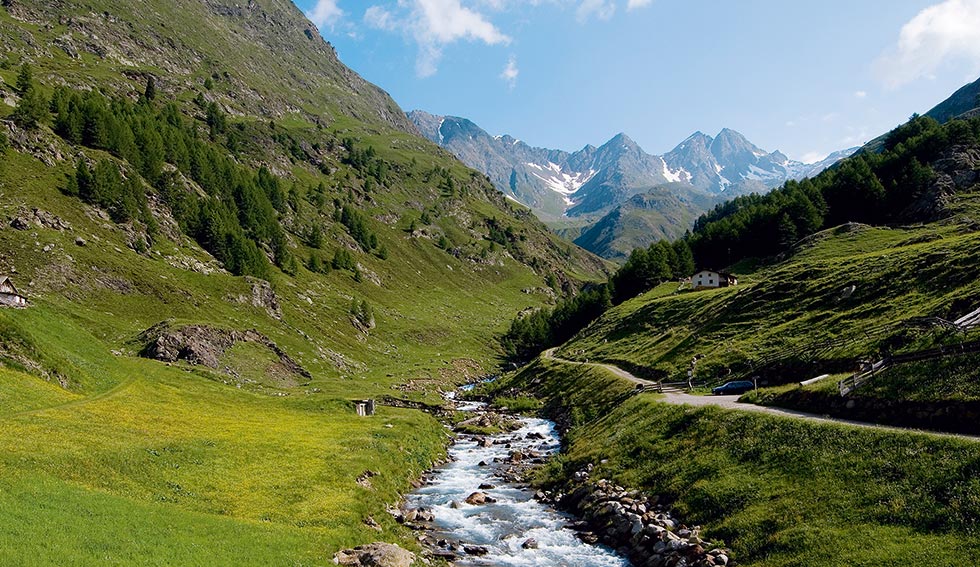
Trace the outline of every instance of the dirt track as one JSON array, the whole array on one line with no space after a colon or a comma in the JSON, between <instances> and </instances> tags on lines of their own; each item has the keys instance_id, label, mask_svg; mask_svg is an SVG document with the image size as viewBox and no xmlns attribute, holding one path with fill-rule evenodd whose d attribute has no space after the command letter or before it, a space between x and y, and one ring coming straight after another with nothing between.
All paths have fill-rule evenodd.
<instances>
[{"instance_id":1,"label":"dirt track","mask_svg":"<svg viewBox=\"0 0 980 567\"><path fill-rule=\"evenodd\" d=\"M980 441L980 436L974 436L903 428L872 423L833 418L828 416L769 406L762 406L738 402L739 395L711 396L694 395L671 389L665 389L663 393L653 395L661 396L661 401L671 404L703 407L712 406L735 410L763 413L810 421L840 424L898 432L909 432L936 436ZM579 365L601 368L619 377L643 386L657 387L656 382L640 378L620 368L610 364L580 362L554 357L555 347L542 353L542 358L566 364Z\"/></svg>"}]
</instances>

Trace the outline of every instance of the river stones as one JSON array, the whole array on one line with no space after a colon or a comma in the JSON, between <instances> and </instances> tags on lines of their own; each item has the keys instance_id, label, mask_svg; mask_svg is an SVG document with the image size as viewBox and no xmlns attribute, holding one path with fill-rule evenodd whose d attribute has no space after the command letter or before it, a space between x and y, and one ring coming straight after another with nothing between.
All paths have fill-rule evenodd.
<instances>
[{"instance_id":1,"label":"river stones","mask_svg":"<svg viewBox=\"0 0 980 567\"><path fill-rule=\"evenodd\" d=\"M529 538L522 543L521 547L524 549L538 549L538 544L537 540L533 538Z\"/></svg>"},{"instance_id":2,"label":"river stones","mask_svg":"<svg viewBox=\"0 0 980 567\"><path fill-rule=\"evenodd\" d=\"M587 543L603 543L625 554L637 565L643 566L686 565L694 567L714 567L734 564L727 550L700 539L700 526L688 526L672 515L670 510L659 502L657 498L623 488L606 479L593 480L594 468L588 467L572 475L572 483L564 488L565 493L556 493L552 499L561 507L578 515L582 520L569 527L579 530L578 538Z\"/></svg>"},{"instance_id":3,"label":"river stones","mask_svg":"<svg viewBox=\"0 0 980 567\"><path fill-rule=\"evenodd\" d=\"M482 492L474 492L465 499L465 503L472 505L480 505L494 503L497 501L493 498Z\"/></svg>"},{"instance_id":4,"label":"river stones","mask_svg":"<svg viewBox=\"0 0 980 567\"><path fill-rule=\"evenodd\" d=\"M489 554L489 549L484 546L464 546L464 550L466 554L476 556L483 556Z\"/></svg>"},{"instance_id":5,"label":"river stones","mask_svg":"<svg viewBox=\"0 0 980 567\"><path fill-rule=\"evenodd\" d=\"M411 567L415 559L415 555L403 549L396 545L382 542L377 542L340 551L336 553L333 560L335 564L352 567Z\"/></svg>"}]
</instances>

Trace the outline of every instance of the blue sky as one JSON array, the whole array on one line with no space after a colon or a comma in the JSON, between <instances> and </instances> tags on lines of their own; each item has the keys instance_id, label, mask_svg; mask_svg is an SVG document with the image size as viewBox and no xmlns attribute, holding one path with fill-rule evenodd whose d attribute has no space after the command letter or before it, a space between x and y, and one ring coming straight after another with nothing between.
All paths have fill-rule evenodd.
<instances>
[{"instance_id":1,"label":"blue sky","mask_svg":"<svg viewBox=\"0 0 980 567\"><path fill-rule=\"evenodd\" d=\"M957 88L980 77L980 0L826 0L822 2L743 0L296 0L350 67L391 94L404 109L468 117L492 134L511 134L533 145L570 150L604 142L620 131L627 133L649 152L663 154L697 129L714 136L722 127L734 128L765 150L781 150L792 158L814 161L832 151L858 145L943 100Z\"/></svg>"}]
</instances>

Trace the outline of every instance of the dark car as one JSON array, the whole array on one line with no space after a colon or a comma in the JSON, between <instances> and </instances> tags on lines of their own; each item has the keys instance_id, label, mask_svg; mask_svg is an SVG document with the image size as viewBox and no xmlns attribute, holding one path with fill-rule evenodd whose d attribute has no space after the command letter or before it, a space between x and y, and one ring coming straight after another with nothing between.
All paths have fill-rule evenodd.
<instances>
[{"instance_id":1,"label":"dark car","mask_svg":"<svg viewBox=\"0 0 980 567\"><path fill-rule=\"evenodd\" d=\"M754 389L754 383L751 381L731 381L712 389L712 394L717 395L739 395Z\"/></svg>"}]
</instances>

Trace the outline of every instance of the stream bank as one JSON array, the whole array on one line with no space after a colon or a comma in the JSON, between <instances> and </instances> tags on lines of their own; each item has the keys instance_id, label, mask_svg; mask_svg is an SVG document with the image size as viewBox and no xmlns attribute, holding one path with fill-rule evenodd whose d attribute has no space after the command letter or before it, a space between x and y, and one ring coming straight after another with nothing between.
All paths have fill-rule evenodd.
<instances>
[{"instance_id":1,"label":"stream bank","mask_svg":"<svg viewBox=\"0 0 980 567\"><path fill-rule=\"evenodd\" d=\"M419 540L427 549L429 555L463 566L564 567L631 567L630 561L609 548L596 543L576 528L583 527L573 517L548 505L545 493L534 493L526 483L530 469L543 463L560 449L560 442L553 422L540 418L516 418L516 429L508 433L489 435L457 434L449 451L449 462L426 474L423 486L408 496L403 509L396 513L396 519L420 531ZM479 415L486 412L485 405L478 403L463 403L458 409Z\"/></svg>"}]
</instances>

